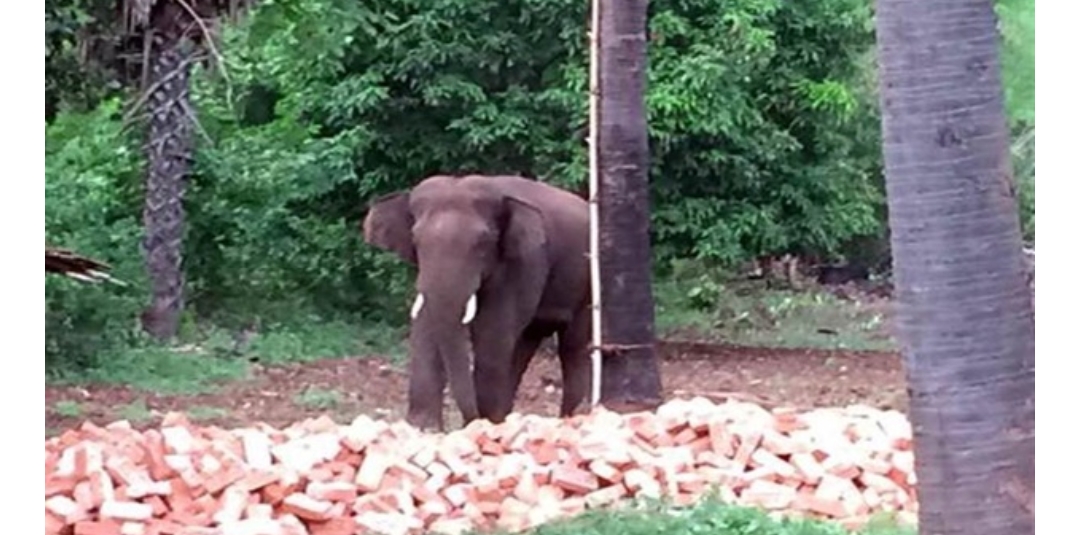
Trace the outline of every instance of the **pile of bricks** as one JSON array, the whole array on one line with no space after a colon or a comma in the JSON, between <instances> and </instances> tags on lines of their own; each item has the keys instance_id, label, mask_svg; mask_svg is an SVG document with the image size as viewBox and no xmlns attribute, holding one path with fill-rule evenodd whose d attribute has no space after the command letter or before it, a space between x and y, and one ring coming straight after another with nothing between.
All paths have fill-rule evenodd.
<instances>
[{"instance_id":1,"label":"pile of bricks","mask_svg":"<svg viewBox=\"0 0 1080 535\"><path fill-rule=\"evenodd\" d=\"M917 509L911 427L902 413L859 406L799 412L734 402L719 404L699 398L671 401L652 413L621 415L600 409L588 415L562 419L515 414L498 426L482 420L447 434L425 434L402 422L391 423L360 416L347 426L320 416L279 430L263 424L232 430L192 425L182 414L167 414L159 427L139 432L122 420L103 427L89 423L46 441L46 534L105 535L320 535L452 533L491 528L519 531L592 508L610 506L634 497L668 498L676 505L690 505L709 492L728 502L759 507L773 512L836 519L853 528L862 525L873 513L894 511L902 521L913 521Z\"/></svg>"}]
</instances>

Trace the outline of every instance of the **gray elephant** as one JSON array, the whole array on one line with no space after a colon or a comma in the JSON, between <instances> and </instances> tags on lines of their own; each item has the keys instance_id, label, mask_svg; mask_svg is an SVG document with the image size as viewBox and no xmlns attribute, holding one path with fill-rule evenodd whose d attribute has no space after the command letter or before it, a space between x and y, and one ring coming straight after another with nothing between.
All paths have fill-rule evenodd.
<instances>
[{"instance_id":1,"label":"gray elephant","mask_svg":"<svg viewBox=\"0 0 1080 535\"><path fill-rule=\"evenodd\" d=\"M591 382L588 348L591 332L587 202L566 190L522 177L469 175L461 177L433 175L409 190L386 195L374 201L363 223L364 241L395 254L419 268L409 338L409 382L407 421L420 428L443 430L443 392L448 379L451 393L466 423L479 418L501 423L512 410L518 386L537 348L546 337L557 334L563 381L562 416L569 416L587 396Z\"/></svg>"}]
</instances>

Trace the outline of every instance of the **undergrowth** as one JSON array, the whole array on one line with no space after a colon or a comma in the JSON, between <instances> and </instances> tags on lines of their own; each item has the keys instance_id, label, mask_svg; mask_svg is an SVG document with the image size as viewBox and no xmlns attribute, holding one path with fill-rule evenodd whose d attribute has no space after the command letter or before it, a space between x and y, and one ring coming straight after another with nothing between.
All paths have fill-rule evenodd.
<instances>
[{"instance_id":1,"label":"undergrowth","mask_svg":"<svg viewBox=\"0 0 1080 535\"><path fill-rule=\"evenodd\" d=\"M144 340L133 347L116 349L96 357L93 365L79 370L54 369L46 381L55 384L121 384L138 389L168 394L195 394L213 392L226 382L245 378L250 374L253 363L272 365L314 361L319 359L379 355L393 362L400 362L403 357L400 342L400 329L382 325L351 325L341 321L308 323L272 324L253 334L247 344L238 343L241 332L215 327L192 329L175 344L163 346Z\"/></svg>"},{"instance_id":2,"label":"undergrowth","mask_svg":"<svg viewBox=\"0 0 1080 535\"><path fill-rule=\"evenodd\" d=\"M889 303L856 294L853 299L843 299L822 288L800 290L767 288L764 281L743 280L695 268L655 282L654 290L656 305L656 327L659 336L669 338L687 338L749 346L887 351L896 349L888 330Z\"/></svg>"},{"instance_id":3,"label":"undergrowth","mask_svg":"<svg viewBox=\"0 0 1080 535\"><path fill-rule=\"evenodd\" d=\"M716 500L707 500L689 508L677 510L658 504L645 505L637 509L593 510L573 518L544 525L527 532L533 535L762 535L846 535L853 533L835 522L790 518L773 518L758 509L726 505ZM864 535L915 535L916 531L912 528L901 526L889 517L881 516L854 533Z\"/></svg>"}]
</instances>

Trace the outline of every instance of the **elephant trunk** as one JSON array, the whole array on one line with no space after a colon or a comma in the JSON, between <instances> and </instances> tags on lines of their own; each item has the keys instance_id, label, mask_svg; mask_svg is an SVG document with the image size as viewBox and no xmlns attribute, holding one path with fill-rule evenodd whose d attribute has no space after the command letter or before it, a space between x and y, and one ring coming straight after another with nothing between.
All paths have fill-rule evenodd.
<instances>
[{"instance_id":1,"label":"elephant trunk","mask_svg":"<svg viewBox=\"0 0 1080 535\"><path fill-rule=\"evenodd\" d=\"M451 273L443 271L435 277L427 277L422 269L417 286L417 296L412 308L413 332L427 339L419 345L437 353L433 357L441 361L448 380L452 397L462 414L463 420L467 423L479 417L478 403L471 367L470 324L475 317L478 309L476 293L479 288L479 276L474 282L467 277L450 277Z\"/></svg>"}]
</instances>

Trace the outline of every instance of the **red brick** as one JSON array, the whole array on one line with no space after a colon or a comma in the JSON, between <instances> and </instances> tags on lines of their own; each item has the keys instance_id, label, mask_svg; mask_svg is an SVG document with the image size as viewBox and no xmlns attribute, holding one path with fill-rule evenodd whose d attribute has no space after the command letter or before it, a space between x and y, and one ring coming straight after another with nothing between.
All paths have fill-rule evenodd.
<instances>
[{"instance_id":1,"label":"red brick","mask_svg":"<svg viewBox=\"0 0 1080 535\"><path fill-rule=\"evenodd\" d=\"M599 482L597 477L592 473L566 465L560 465L553 470L552 475L552 483L568 491L582 494L591 492L599 488Z\"/></svg>"}]
</instances>

